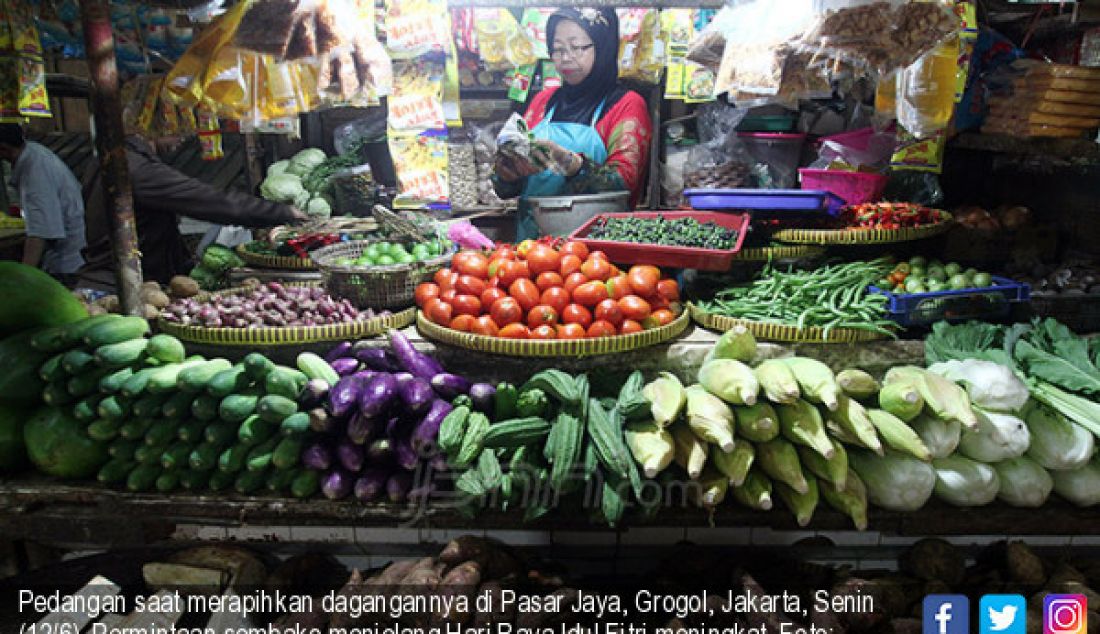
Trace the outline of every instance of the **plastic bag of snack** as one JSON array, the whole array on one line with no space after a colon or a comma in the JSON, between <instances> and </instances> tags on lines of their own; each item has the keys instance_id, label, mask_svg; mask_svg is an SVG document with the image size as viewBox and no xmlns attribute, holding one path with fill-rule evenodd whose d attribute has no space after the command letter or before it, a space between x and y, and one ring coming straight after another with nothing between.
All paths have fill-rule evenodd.
<instances>
[{"instance_id":1,"label":"plastic bag of snack","mask_svg":"<svg viewBox=\"0 0 1100 634\"><path fill-rule=\"evenodd\" d=\"M392 130L407 131L444 128L446 124L446 118L443 106L443 65L437 62L426 60L400 60L394 64L395 78L393 93L388 100L389 124Z\"/></svg>"},{"instance_id":2,"label":"plastic bag of snack","mask_svg":"<svg viewBox=\"0 0 1100 634\"><path fill-rule=\"evenodd\" d=\"M247 2L241 2L219 17L199 35L167 75L166 84L169 93L178 104L194 107L203 99L204 73L212 57L220 50L231 42L249 5Z\"/></svg>"},{"instance_id":3,"label":"plastic bag of snack","mask_svg":"<svg viewBox=\"0 0 1100 634\"><path fill-rule=\"evenodd\" d=\"M452 34L449 28L447 9L445 0L387 0L385 17L386 43L387 48L394 59L404 59L417 57L430 53L444 53L448 48Z\"/></svg>"},{"instance_id":4,"label":"plastic bag of snack","mask_svg":"<svg viewBox=\"0 0 1100 634\"><path fill-rule=\"evenodd\" d=\"M660 81L660 75L664 60L664 44L661 38L661 28L658 11L652 9L638 8L618 9L620 25L620 37L619 62L620 78L654 84Z\"/></svg>"},{"instance_id":5,"label":"plastic bag of snack","mask_svg":"<svg viewBox=\"0 0 1100 634\"><path fill-rule=\"evenodd\" d=\"M398 180L398 194L394 201L394 206L401 208L421 208L432 205L445 205L449 203L448 167L446 137L445 132L435 131L429 131L420 133L390 133L389 144Z\"/></svg>"},{"instance_id":6,"label":"plastic bag of snack","mask_svg":"<svg viewBox=\"0 0 1100 634\"><path fill-rule=\"evenodd\" d=\"M701 106L697 111L697 128L700 144L692 148L684 165L683 184L684 189L703 188L741 188L754 186L753 169L754 161L743 144L738 140L736 128L747 113L747 109L737 108L718 102Z\"/></svg>"}]
</instances>

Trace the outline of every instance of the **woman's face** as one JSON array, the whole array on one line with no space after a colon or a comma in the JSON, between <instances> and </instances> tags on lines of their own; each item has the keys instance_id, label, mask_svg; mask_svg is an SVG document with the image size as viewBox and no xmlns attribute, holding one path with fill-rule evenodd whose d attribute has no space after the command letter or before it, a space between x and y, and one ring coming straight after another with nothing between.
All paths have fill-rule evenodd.
<instances>
[{"instance_id":1,"label":"woman's face","mask_svg":"<svg viewBox=\"0 0 1100 634\"><path fill-rule=\"evenodd\" d=\"M550 44L551 57L564 82L574 86L584 81L591 72L595 61L595 47L592 40L579 24L571 20L563 19L557 25L555 30L554 39Z\"/></svg>"}]
</instances>

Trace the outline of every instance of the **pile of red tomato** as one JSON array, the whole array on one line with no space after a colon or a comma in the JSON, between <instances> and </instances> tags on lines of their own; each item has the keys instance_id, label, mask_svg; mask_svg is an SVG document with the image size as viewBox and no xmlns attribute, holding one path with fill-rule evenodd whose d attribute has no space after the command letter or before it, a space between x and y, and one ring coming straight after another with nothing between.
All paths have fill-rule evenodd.
<instances>
[{"instance_id":1,"label":"pile of red tomato","mask_svg":"<svg viewBox=\"0 0 1100 634\"><path fill-rule=\"evenodd\" d=\"M590 251L582 242L567 242L559 246L543 242L526 241L516 246L502 245L490 253L469 250L456 253L449 267L438 271L432 281L420 284L415 291L416 303L429 320L451 329L494 337L543 340L595 338L635 333L669 324L680 312L680 288L675 280L664 277L656 266L637 265L624 272L610 262L601 251Z\"/></svg>"}]
</instances>

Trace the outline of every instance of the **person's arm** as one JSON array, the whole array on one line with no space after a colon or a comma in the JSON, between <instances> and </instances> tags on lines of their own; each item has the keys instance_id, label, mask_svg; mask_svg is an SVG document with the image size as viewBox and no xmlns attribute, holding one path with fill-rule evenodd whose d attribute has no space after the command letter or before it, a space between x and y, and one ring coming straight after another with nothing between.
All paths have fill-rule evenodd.
<instances>
[{"instance_id":1,"label":"person's arm","mask_svg":"<svg viewBox=\"0 0 1100 634\"><path fill-rule=\"evenodd\" d=\"M237 192L223 192L188 176L159 161L150 159L140 153L129 151L128 156L135 205L147 209L170 213L217 224L250 227L264 227L288 224L300 219L301 215L289 206L264 200L254 196Z\"/></svg>"},{"instance_id":2,"label":"person's arm","mask_svg":"<svg viewBox=\"0 0 1100 634\"><path fill-rule=\"evenodd\" d=\"M491 180L495 192L499 198L504 199L516 198L521 195L526 185L528 174L523 173L522 167L498 155L497 162ZM544 89L533 98L524 115L524 119L529 130L534 129L544 118L547 104L556 89Z\"/></svg>"},{"instance_id":3,"label":"person's arm","mask_svg":"<svg viewBox=\"0 0 1100 634\"><path fill-rule=\"evenodd\" d=\"M571 194L589 194L610 191L630 190L635 199L639 195L648 164L648 159L652 134L652 124L645 101L637 93L628 92L596 126L608 145L608 158L602 166L597 166L588 160L567 178L567 188Z\"/></svg>"},{"instance_id":4,"label":"person's arm","mask_svg":"<svg viewBox=\"0 0 1100 634\"><path fill-rule=\"evenodd\" d=\"M50 171L47 167L35 164L22 166L17 186L25 227L26 238L24 246L22 262L29 266L40 267L49 240L59 240L65 237L64 219L57 187L52 181Z\"/></svg>"},{"instance_id":5,"label":"person's arm","mask_svg":"<svg viewBox=\"0 0 1100 634\"><path fill-rule=\"evenodd\" d=\"M46 241L41 238L31 236L27 236L25 240L24 246L22 263L28 266L39 268L46 247Z\"/></svg>"}]
</instances>

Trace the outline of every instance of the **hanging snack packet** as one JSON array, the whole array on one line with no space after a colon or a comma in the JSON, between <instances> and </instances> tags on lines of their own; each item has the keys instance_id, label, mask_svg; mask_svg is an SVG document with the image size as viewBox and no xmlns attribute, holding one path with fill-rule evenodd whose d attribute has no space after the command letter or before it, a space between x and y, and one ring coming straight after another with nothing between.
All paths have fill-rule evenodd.
<instances>
[{"instance_id":1,"label":"hanging snack packet","mask_svg":"<svg viewBox=\"0 0 1100 634\"><path fill-rule=\"evenodd\" d=\"M417 57L431 53L443 54L447 49L451 35L447 21L447 9L445 0L387 0L385 20L386 34L386 45L391 55L396 59L404 59Z\"/></svg>"},{"instance_id":2,"label":"hanging snack packet","mask_svg":"<svg viewBox=\"0 0 1100 634\"><path fill-rule=\"evenodd\" d=\"M398 194L394 201L394 207L410 209L421 208L434 204L445 204L449 202L449 187L447 174L448 162L447 156L446 133L441 131L430 131L421 133L390 133L389 138L389 145L398 181Z\"/></svg>"},{"instance_id":3,"label":"hanging snack packet","mask_svg":"<svg viewBox=\"0 0 1100 634\"><path fill-rule=\"evenodd\" d=\"M389 124L391 129L399 131L416 131L445 128L446 118L443 106L443 64L426 60L402 60L395 63L395 90L388 100Z\"/></svg>"}]
</instances>

